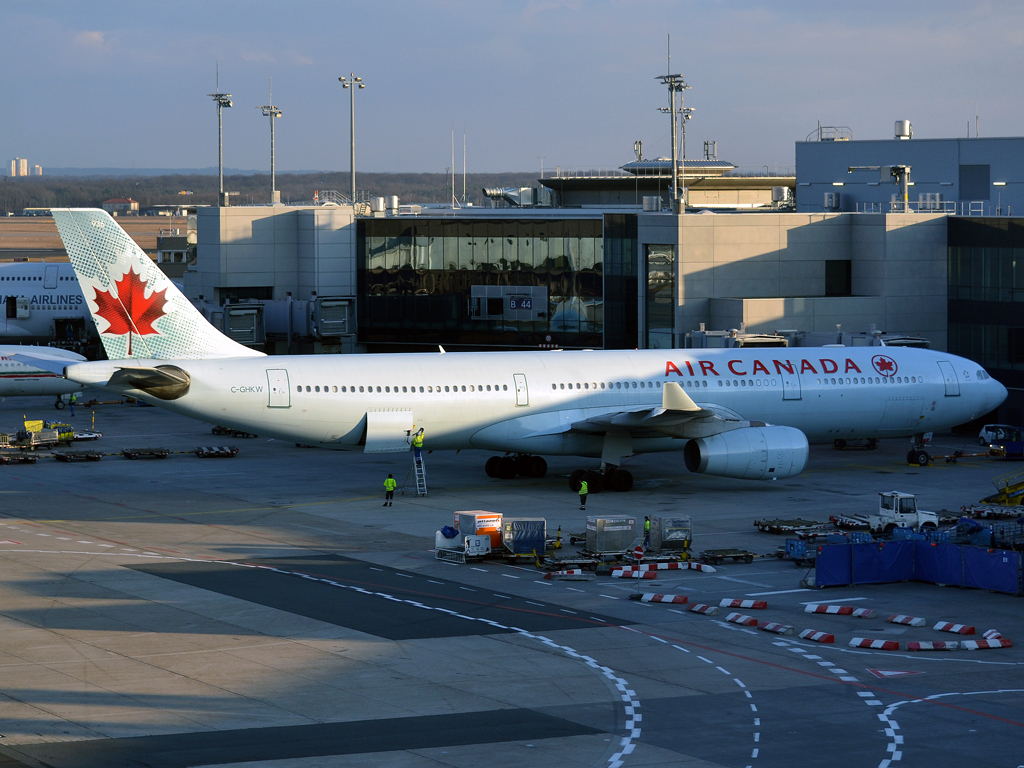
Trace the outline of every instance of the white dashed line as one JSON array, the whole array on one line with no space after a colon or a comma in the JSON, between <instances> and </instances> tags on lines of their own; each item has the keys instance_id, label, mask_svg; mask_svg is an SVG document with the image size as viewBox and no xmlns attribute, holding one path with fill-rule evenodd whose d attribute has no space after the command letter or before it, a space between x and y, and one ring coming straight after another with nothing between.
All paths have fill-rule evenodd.
<instances>
[{"instance_id":1,"label":"white dashed line","mask_svg":"<svg viewBox=\"0 0 1024 768\"><path fill-rule=\"evenodd\" d=\"M702 656L698 655L697 658L709 664L713 664L714 663L710 660Z\"/></svg>"},{"instance_id":2,"label":"white dashed line","mask_svg":"<svg viewBox=\"0 0 1024 768\"><path fill-rule=\"evenodd\" d=\"M436 584L443 585L446 583L438 581L428 579L427 581L430 583Z\"/></svg>"},{"instance_id":3,"label":"white dashed line","mask_svg":"<svg viewBox=\"0 0 1024 768\"><path fill-rule=\"evenodd\" d=\"M471 567L471 570L487 573L490 572L485 569L475 567Z\"/></svg>"},{"instance_id":4,"label":"white dashed line","mask_svg":"<svg viewBox=\"0 0 1024 768\"><path fill-rule=\"evenodd\" d=\"M524 601L528 604L533 605L541 607L545 607L545 604L535 602L526 600L528 601Z\"/></svg>"},{"instance_id":5,"label":"white dashed line","mask_svg":"<svg viewBox=\"0 0 1024 768\"><path fill-rule=\"evenodd\" d=\"M413 578L413 576L399 572L395 572L395 575L406 578Z\"/></svg>"},{"instance_id":6,"label":"white dashed line","mask_svg":"<svg viewBox=\"0 0 1024 768\"><path fill-rule=\"evenodd\" d=\"M598 596L609 599L618 600L619 598L617 597L601 594Z\"/></svg>"},{"instance_id":7,"label":"white dashed line","mask_svg":"<svg viewBox=\"0 0 1024 768\"><path fill-rule=\"evenodd\" d=\"M462 590L476 592L477 590L468 587L462 586L458 587Z\"/></svg>"},{"instance_id":8,"label":"white dashed line","mask_svg":"<svg viewBox=\"0 0 1024 768\"><path fill-rule=\"evenodd\" d=\"M384 570L381 568L379 568L371 566L368 568L371 570L382 572Z\"/></svg>"},{"instance_id":9,"label":"white dashed line","mask_svg":"<svg viewBox=\"0 0 1024 768\"><path fill-rule=\"evenodd\" d=\"M677 645L673 645L673 648L677 648L676 649L686 653L691 653L688 649L681 647Z\"/></svg>"},{"instance_id":10,"label":"white dashed line","mask_svg":"<svg viewBox=\"0 0 1024 768\"><path fill-rule=\"evenodd\" d=\"M502 576L508 578L518 579L519 577L514 575L508 574L504 574L503 572Z\"/></svg>"}]
</instances>

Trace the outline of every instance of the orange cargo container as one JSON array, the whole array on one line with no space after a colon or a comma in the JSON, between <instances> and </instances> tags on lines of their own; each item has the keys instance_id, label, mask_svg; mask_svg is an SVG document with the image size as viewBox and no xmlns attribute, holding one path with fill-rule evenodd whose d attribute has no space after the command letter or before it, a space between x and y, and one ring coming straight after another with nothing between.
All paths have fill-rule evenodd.
<instances>
[{"instance_id":1,"label":"orange cargo container","mask_svg":"<svg viewBox=\"0 0 1024 768\"><path fill-rule=\"evenodd\" d=\"M502 546L502 514L478 510L470 511L455 511L454 516L454 527L465 535L488 535L491 541L492 549L499 550Z\"/></svg>"}]
</instances>

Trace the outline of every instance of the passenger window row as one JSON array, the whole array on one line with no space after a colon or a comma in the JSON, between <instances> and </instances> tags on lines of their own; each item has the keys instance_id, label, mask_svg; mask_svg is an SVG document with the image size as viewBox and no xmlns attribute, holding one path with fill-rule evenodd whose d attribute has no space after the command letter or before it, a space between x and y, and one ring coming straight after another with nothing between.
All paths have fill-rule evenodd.
<instances>
[{"instance_id":1,"label":"passenger window row","mask_svg":"<svg viewBox=\"0 0 1024 768\"><path fill-rule=\"evenodd\" d=\"M616 389L650 389L661 388L661 382L616 382L586 383L552 383L552 390L577 389L609 390Z\"/></svg>"},{"instance_id":2,"label":"passenger window row","mask_svg":"<svg viewBox=\"0 0 1024 768\"><path fill-rule=\"evenodd\" d=\"M776 379L764 379L757 378L748 380L747 379L727 380L719 380L717 385L727 387L731 386L736 387L772 386L776 386Z\"/></svg>"},{"instance_id":3,"label":"passenger window row","mask_svg":"<svg viewBox=\"0 0 1024 768\"><path fill-rule=\"evenodd\" d=\"M901 376L894 377L888 376L886 377L845 377L816 379L814 383L823 385L852 384L910 383L923 383L923 378L914 376L909 377Z\"/></svg>"},{"instance_id":4,"label":"passenger window row","mask_svg":"<svg viewBox=\"0 0 1024 768\"><path fill-rule=\"evenodd\" d=\"M442 393L442 386L382 386L364 385L358 387L358 392L395 394L404 393ZM296 392L337 393L357 393L357 385L344 385L340 386L297 385ZM491 392L508 391L508 385L478 385L465 385L443 386L443 392Z\"/></svg>"}]
</instances>

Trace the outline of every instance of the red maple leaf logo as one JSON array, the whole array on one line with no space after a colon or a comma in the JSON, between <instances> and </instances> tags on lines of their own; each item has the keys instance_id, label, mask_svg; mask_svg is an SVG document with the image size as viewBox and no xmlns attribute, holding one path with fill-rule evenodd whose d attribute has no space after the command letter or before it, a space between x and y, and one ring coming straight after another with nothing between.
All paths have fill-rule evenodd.
<instances>
[{"instance_id":1,"label":"red maple leaf logo","mask_svg":"<svg viewBox=\"0 0 1024 768\"><path fill-rule=\"evenodd\" d=\"M872 360L873 366L878 372L884 376L890 376L895 374L897 369L895 361L891 358L885 356L877 355Z\"/></svg>"},{"instance_id":2,"label":"red maple leaf logo","mask_svg":"<svg viewBox=\"0 0 1024 768\"><path fill-rule=\"evenodd\" d=\"M152 325L154 321L165 315L166 289L154 292L146 299L145 294L146 284L130 268L115 285L117 293L116 298L111 292L94 289L98 315L107 321L110 326L102 333L114 335L129 334L128 355L132 354L131 350L132 334L145 335L159 334Z\"/></svg>"}]
</instances>

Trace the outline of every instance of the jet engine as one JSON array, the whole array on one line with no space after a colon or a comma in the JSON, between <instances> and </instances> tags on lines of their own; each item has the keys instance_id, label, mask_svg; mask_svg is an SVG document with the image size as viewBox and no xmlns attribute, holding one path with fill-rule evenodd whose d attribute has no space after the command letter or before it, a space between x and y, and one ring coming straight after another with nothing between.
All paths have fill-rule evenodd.
<instances>
[{"instance_id":1,"label":"jet engine","mask_svg":"<svg viewBox=\"0 0 1024 768\"><path fill-rule=\"evenodd\" d=\"M708 437L692 439L684 446L684 459L687 469L692 472L725 477L760 480L791 477L800 474L805 467L808 457L808 442L804 433L795 428L780 426L764 426L743 428L724 432Z\"/></svg>"}]
</instances>

